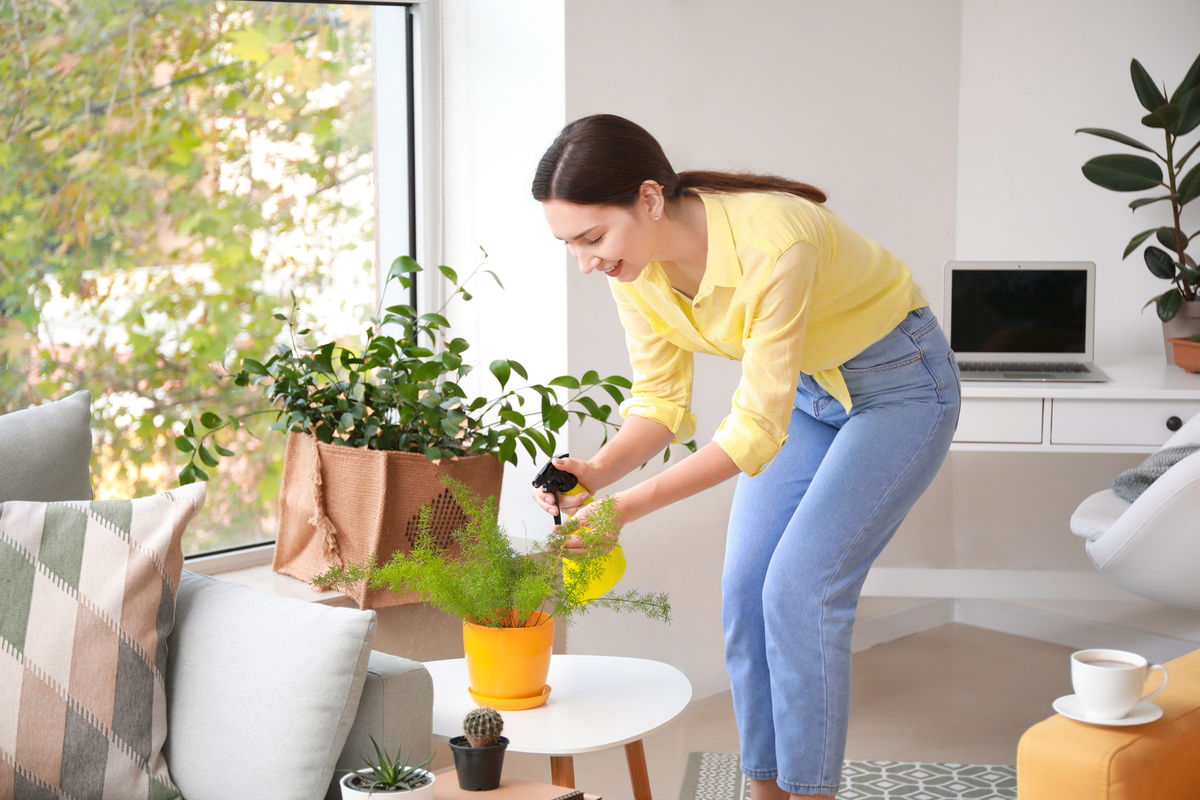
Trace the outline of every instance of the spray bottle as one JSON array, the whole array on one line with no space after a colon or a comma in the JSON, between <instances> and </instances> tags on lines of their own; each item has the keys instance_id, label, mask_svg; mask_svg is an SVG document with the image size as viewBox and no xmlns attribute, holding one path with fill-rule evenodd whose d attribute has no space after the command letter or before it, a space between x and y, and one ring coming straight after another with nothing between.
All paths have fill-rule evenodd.
<instances>
[{"instance_id":1,"label":"spray bottle","mask_svg":"<svg viewBox=\"0 0 1200 800\"><path fill-rule=\"evenodd\" d=\"M602 596L614 587L625 571L626 563L621 547L617 543L600 563L600 572L583 591L584 602L588 602ZM554 495L555 507L560 511L559 496L580 494L588 490L578 481L575 475L555 467L552 462L547 462L534 479L532 484ZM579 567L570 557L563 557L564 582L574 584L578 578ZM555 513L554 522L556 526L562 524L561 513ZM563 454L558 458L566 458L568 454Z\"/></svg>"}]
</instances>

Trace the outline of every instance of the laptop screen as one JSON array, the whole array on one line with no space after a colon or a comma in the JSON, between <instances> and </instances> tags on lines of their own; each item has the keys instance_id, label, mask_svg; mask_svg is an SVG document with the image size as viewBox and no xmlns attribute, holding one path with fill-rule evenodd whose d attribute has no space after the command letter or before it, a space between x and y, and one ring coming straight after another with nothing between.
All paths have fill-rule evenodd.
<instances>
[{"instance_id":1,"label":"laptop screen","mask_svg":"<svg viewBox=\"0 0 1200 800\"><path fill-rule=\"evenodd\" d=\"M948 277L948 302L952 311L949 322L949 336L952 349L961 354L977 353L1034 354L1086 354L1088 346L1089 272L1085 269L1031 264L1024 266L1014 265L953 269Z\"/></svg>"}]
</instances>

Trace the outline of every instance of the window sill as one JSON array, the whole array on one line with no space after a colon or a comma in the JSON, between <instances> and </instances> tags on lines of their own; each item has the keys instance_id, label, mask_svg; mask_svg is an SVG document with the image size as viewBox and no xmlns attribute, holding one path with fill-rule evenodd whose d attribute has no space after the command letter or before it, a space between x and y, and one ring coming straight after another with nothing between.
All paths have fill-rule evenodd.
<instances>
[{"instance_id":1,"label":"window sill","mask_svg":"<svg viewBox=\"0 0 1200 800\"><path fill-rule=\"evenodd\" d=\"M203 574L246 586L253 589L274 595L329 605L354 606L353 600L338 591L318 591L305 581L277 573L272 570L274 543L231 553L185 557L184 568L194 573Z\"/></svg>"}]
</instances>

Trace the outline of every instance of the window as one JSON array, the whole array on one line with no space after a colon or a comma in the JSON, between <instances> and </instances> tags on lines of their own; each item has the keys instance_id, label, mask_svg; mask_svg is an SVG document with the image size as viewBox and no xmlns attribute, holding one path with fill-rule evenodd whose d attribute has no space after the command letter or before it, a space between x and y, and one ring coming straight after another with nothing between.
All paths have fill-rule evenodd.
<instances>
[{"instance_id":1,"label":"window","mask_svg":"<svg viewBox=\"0 0 1200 800\"><path fill-rule=\"evenodd\" d=\"M177 485L175 436L204 409L233 414L249 400L220 379L239 354L259 358L284 331L274 314L291 314L292 296L315 336L357 338L375 309L377 273L399 254L415 254L416 216L414 49L416 13L411 6L194 0L133 4L109 0L20 0L0 7L0 242L0 412L86 388L93 393L93 482L98 499L145 495ZM241 546L273 539L284 442L265 414L239 433L243 441L210 477L207 507L184 543L187 554Z\"/></svg>"}]
</instances>

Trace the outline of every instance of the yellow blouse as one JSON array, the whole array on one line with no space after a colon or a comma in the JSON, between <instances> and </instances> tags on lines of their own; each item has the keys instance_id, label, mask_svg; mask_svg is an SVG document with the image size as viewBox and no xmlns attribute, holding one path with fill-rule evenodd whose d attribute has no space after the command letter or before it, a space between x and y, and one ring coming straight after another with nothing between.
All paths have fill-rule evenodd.
<instances>
[{"instance_id":1,"label":"yellow blouse","mask_svg":"<svg viewBox=\"0 0 1200 800\"><path fill-rule=\"evenodd\" d=\"M927 305L905 264L876 243L858 235L824 206L787 194L750 192L725 194L700 193L707 215L708 251L704 277L693 300L673 289L659 262L651 262L634 282L609 281L624 327L634 375L632 397L621 404L621 414L648 417L671 429L676 443L694 436L696 417L690 412L694 351L742 361L742 375L729 413L712 437L745 474L756 475L766 467L784 444L800 372L807 373L849 411L852 400L838 367L890 332L912 310Z\"/></svg>"}]
</instances>

